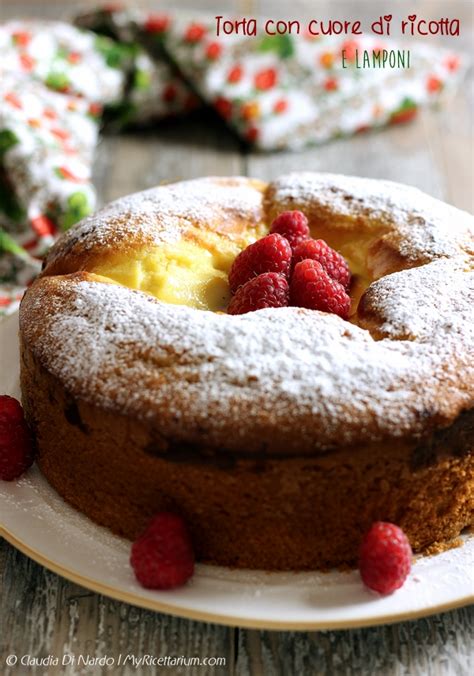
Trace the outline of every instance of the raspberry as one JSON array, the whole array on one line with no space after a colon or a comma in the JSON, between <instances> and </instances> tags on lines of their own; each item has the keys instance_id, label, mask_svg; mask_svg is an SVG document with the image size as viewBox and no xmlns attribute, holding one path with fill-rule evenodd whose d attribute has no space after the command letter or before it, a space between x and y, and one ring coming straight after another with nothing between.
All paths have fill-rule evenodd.
<instances>
[{"instance_id":1,"label":"raspberry","mask_svg":"<svg viewBox=\"0 0 474 676\"><path fill-rule=\"evenodd\" d=\"M246 248L237 256L232 265L229 275L230 290L233 293L250 279L265 272L275 272L288 276L290 268L292 254L290 245L286 239L279 234L274 233L260 239Z\"/></svg>"},{"instance_id":2,"label":"raspberry","mask_svg":"<svg viewBox=\"0 0 474 676\"><path fill-rule=\"evenodd\" d=\"M317 310L334 313L345 319L348 317L351 301L344 288L341 284L329 276L325 269L318 261L307 259L297 263L294 269L290 285L290 299L291 305Z\"/></svg>"},{"instance_id":3,"label":"raspberry","mask_svg":"<svg viewBox=\"0 0 474 676\"><path fill-rule=\"evenodd\" d=\"M308 239L298 244L294 249L293 266L302 260L309 259L315 260L322 264L330 276L341 284L347 289L349 287L351 279L351 274L347 263L343 256L333 249L323 240Z\"/></svg>"},{"instance_id":4,"label":"raspberry","mask_svg":"<svg viewBox=\"0 0 474 676\"><path fill-rule=\"evenodd\" d=\"M20 403L15 399L6 395L0 395L0 479L8 481L14 480L30 467L34 460L34 447L29 429L23 415L23 410Z\"/></svg>"},{"instance_id":5,"label":"raspberry","mask_svg":"<svg viewBox=\"0 0 474 676\"><path fill-rule=\"evenodd\" d=\"M154 517L143 534L132 544L130 562L136 577L142 586L152 589L170 589L183 585L194 573L194 555L190 538L183 520L177 515L166 512L161 512Z\"/></svg>"},{"instance_id":6,"label":"raspberry","mask_svg":"<svg viewBox=\"0 0 474 676\"><path fill-rule=\"evenodd\" d=\"M385 522L375 522L365 536L361 545L359 567L362 580L367 587L382 594L389 594L402 586L410 571L412 552L409 541L403 531L396 525Z\"/></svg>"},{"instance_id":7,"label":"raspberry","mask_svg":"<svg viewBox=\"0 0 474 676\"><path fill-rule=\"evenodd\" d=\"M273 220L270 231L272 233L278 233L287 239L293 249L301 242L305 240L310 236L310 232L307 218L303 212L295 210L296 211L287 211L282 213Z\"/></svg>"},{"instance_id":8,"label":"raspberry","mask_svg":"<svg viewBox=\"0 0 474 676\"><path fill-rule=\"evenodd\" d=\"M228 314L236 315L270 307L280 307L287 306L289 302L289 286L286 278L284 275L272 272L268 272L251 279L238 289L235 295L232 299L227 310Z\"/></svg>"}]
</instances>

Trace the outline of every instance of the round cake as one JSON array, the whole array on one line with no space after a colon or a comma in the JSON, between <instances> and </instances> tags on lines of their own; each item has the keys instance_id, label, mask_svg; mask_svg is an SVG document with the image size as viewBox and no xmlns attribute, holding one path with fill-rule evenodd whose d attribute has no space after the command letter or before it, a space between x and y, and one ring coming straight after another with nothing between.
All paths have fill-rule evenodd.
<instances>
[{"instance_id":1,"label":"round cake","mask_svg":"<svg viewBox=\"0 0 474 676\"><path fill-rule=\"evenodd\" d=\"M65 500L97 522L128 538L138 537L152 516L163 510L178 512L188 524L198 560L214 564L274 570L306 570L354 564L363 533L377 519L396 523L406 532L414 551L451 539L472 523L474 507L474 232L472 216L409 187L382 181L323 174L295 173L268 183L243 178L208 178L162 186L118 200L64 234L47 257L42 274L27 291L20 308L21 380L25 411L36 437L41 471ZM350 320L333 314L293 307L270 308L235 316L225 313L229 300L228 271L240 250L267 233L273 218L283 211L301 209L308 217L312 236L322 238L348 260L352 274Z\"/></svg>"}]
</instances>

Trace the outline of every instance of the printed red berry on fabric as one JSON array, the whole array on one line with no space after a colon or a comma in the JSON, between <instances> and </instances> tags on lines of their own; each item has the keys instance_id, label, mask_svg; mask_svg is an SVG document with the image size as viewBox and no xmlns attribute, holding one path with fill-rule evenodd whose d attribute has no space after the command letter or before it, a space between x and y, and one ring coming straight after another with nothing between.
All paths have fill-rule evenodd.
<instances>
[{"instance_id":1,"label":"printed red berry on fabric","mask_svg":"<svg viewBox=\"0 0 474 676\"><path fill-rule=\"evenodd\" d=\"M12 38L15 45L22 47L28 46L31 41L32 37L31 33L27 31L16 31L12 33Z\"/></svg>"},{"instance_id":2,"label":"printed red berry on fabric","mask_svg":"<svg viewBox=\"0 0 474 676\"><path fill-rule=\"evenodd\" d=\"M55 223L48 217L44 215L40 215L31 219L31 224L32 228L37 235L42 236L54 235L57 230Z\"/></svg>"},{"instance_id":3,"label":"printed red berry on fabric","mask_svg":"<svg viewBox=\"0 0 474 676\"><path fill-rule=\"evenodd\" d=\"M195 22L190 24L185 33L185 41L189 43L195 43L200 42L206 33L206 27L202 24Z\"/></svg>"},{"instance_id":4,"label":"printed red berry on fabric","mask_svg":"<svg viewBox=\"0 0 474 676\"><path fill-rule=\"evenodd\" d=\"M308 259L297 263L292 274L290 286L290 305L337 314L344 319L348 319L351 301L344 288L340 283L330 277L324 268L318 261Z\"/></svg>"},{"instance_id":5,"label":"printed red berry on fabric","mask_svg":"<svg viewBox=\"0 0 474 676\"><path fill-rule=\"evenodd\" d=\"M228 314L237 315L266 308L288 306L289 302L289 287L288 282L285 276L281 274L272 272L268 272L259 275L251 279L238 289L231 301L227 310Z\"/></svg>"},{"instance_id":6,"label":"printed red berry on fabric","mask_svg":"<svg viewBox=\"0 0 474 676\"><path fill-rule=\"evenodd\" d=\"M34 460L34 446L30 432L24 417L23 410L20 403L15 399L7 395L0 395L0 479L10 481L19 477L30 467Z\"/></svg>"},{"instance_id":7,"label":"printed red berry on fabric","mask_svg":"<svg viewBox=\"0 0 474 676\"><path fill-rule=\"evenodd\" d=\"M345 60L350 61L354 61L356 57L357 51L359 47L359 43L354 40L348 40L343 42L340 49L341 56L344 56Z\"/></svg>"},{"instance_id":8,"label":"printed red berry on fabric","mask_svg":"<svg viewBox=\"0 0 474 676\"><path fill-rule=\"evenodd\" d=\"M136 577L142 586L152 589L171 589L184 585L194 572L194 554L189 534L182 518L172 513L162 512L154 517L145 531L132 545L130 561Z\"/></svg>"},{"instance_id":9,"label":"printed red berry on fabric","mask_svg":"<svg viewBox=\"0 0 474 676\"><path fill-rule=\"evenodd\" d=\"M323 240L306 239L295 247L293 253L293 266L302 260L309 259L315 260L322 264L330 276L341 284L347 289L350 285L351 275L348 264L344 257L332 248Z\"/></svg>"},{"instance_id":10,"label":"printed red berry on fabric","mask_svg":"<svg viewBox=\"0 0 474 676\"><path fill-rule=\"evenodd\" d=\"M238 288L252 278L265 272L276 272L288 276L290 269L292 253L289 242L283 237L277 233L273 233L266 236L250 245L237 256L232 265L229 275L229 283L231 292L234 293Z\"/></svg>"},{"instance_id":11,"label":"printed red berry on fabric","mask_svg":"<svg viewBox=\"0 0 474 676\"><path fill-rule=\"evenodd\" d=\"M256 73L254 80L255 87L260 90L264 91L273 88L277 84L278 76L276 69L272 68L267 68Z\"/></svg>"},{"instance_id":12,"label":"printed red berry on fabric","mask_svg":"<svg viewBox=\"0 0 474 676\"><path fill-rule=\"evenodd\" d=\"M212 61L217 60L220 56L222 52L222 45L217 42L211 42L206 48L205 54L208 59Z\"/></svg>"},{"instance_id":13,"label":"printed red berry on fabric","mask_svg":"<svg viewBox=\"0 0 474 676\"><path fill-rule=\"evenodd\" d=\"M442 82L438 77L434 76L430 76L428 79L426 84L427 90L431 94L439 92L443 87L443 83Z\"/></svg>"},{"instance_id":14,"label":"printed red berry on fabric","mask_svg":"<svg viewBox=\"0 0 474 676\"><path fill-rule=\"evenodd\" d=\"M67 56L67 61L72 64L74 65L80 63L82 60L82 56L79 52L75 51L71 51Z\"/></svg>"},{"instance_id":15,"label":"printed red berry on fabric","mask_svg":"<svg viewBox=\"0 0 474 676\"><path fill-rule=\"evenodd\" d=\"M256 127L251 125L245 133L245 140L249 142L250 143L255 143L258 138L260 134L260 130Z\"/></svg>"},{"instance_id":16,"label":"printed red berry on fabric","mask_svg":"<svg viewBox=\"0 0 474 676\"><path fill-rule=\"evenodd\" d=\"M60 166L55 168L55 173L60 179L64 180L68 180L75 183L84 183L87 179L82 178L75 175L71 170L64 166Z\"/></svg>"},{"instance_id":17,"label":"printed red berry on fabric","mask_svg":"<svg viewBox=\"0 0 474 676\"><path fill-rule=\"evenodd\" d=\"M334 91L338 89L339 88L339 84L337 79L333 77L331 77L326 79L323 85L324 89L327 91Z\"/></svg>"},{"instance_id":18,"label":"printed red berry on fabric","mask_svg":"<svg viewBox=\"0 0 474 676\"><path fill-rule=\"evenodd\" d=\"M13 92L7 92L4 96L4 100L8 103L15 108L19 109L23 108L22 104L18 96Z\"/></svg>"},{"instance_id":19,"label":"printed red berry on fabric","mask_svg":"<svg viewBox=\"0 0 474 676\"><path fill-rule=\"evenodd\" d=\"M239 83L243 76L243 68L238 64L234 66L228 71L227 78L227 82L231 84L234 84Z\"/></svg>"},{"instance_id":20,"label":"printed red berry on fabric","mask_svg":"<svg viewBox=\"0 0 474 676\"><path fill-rule=\"evenodd\" d=\"M170 25L170 17L166 15L154 14L150 14L145 22L144 26L144 30L149 33L156 34L160 34L166 32Z\"/></svg>"},{"instance_id":21,"label":"printed red berry on fabric","mask_svg":"<svg viewBox=\"0 0 474 676\"><path fill-rule=\"evenodd\" d=\"M404 532L396 525L385 522L375 522L364 537L360 551L359 568L362 580L367 587L382 594L389 594L402 586L410 572L412 555L411 546Z\"/></svg>"},{"instance_id":22,"label":"printed red berry on fabric","mask_svg":"<svg viewBox=\"0 0 474 676\"><path fill-rule=\"evenodd\" d=\"M165 86L165 87L162 94L162 98L165 102L170 103L172 103L176 98L178 93L177 88L174 84L170 83Z\"/></svg>"},{"instance_id":23,"label":"printed red berry on fabric","mask_svg":"<svg viewBox=\"0 0 474 676\"><path fill-rule=\"evenodd\" d=\"M19 55L19 57L20 63L24 71L30 71L34 68L36 64L36 60L28 54L27 53L23 53Z\"/></svg>"},{"instance_id":24,"label":"printed red berry on fabric","mask_svg":"<svg viewBox=\"0 0 474 676\"><path fill-rule=\"evenodd\" d=\"M445 65L448 69L448 70L453 72L457 70L459 68L461 61L458 55L452 55L448 56L445 61Z\"/></svg>"},{"instance_id":25,"label":"printed red berry on fabric","mask_svg":"<svg viewBox=\"0 0 474 676\"><path fill-rule=\"evenodd\" d=\"M281 114L288 110L289 104L289 103L287 99L281 98L276 101L273 106L273 112L276 114Z\"/></svg>"},{"instance_id":26,"label":"printed red berry on fabric","mask_svg":"<svg viewBox=\"0 0 474 676\"><path fill-rule=\"evenodd\" d=\"M287 239L293 249L301 242L305 240L310 236L310 232L308 224L308 220L304 213L295 209L294 211L286 211L278 215L272 222L270 230L271 233L278 233Z\"/></svg>"},{"instance_id":27,"label":"printed red berry on fabric","mask_svg":"<svg viewBox=\"0 0 474 676\"><path fill-rule=\"evenodd\" d=\"M214 104L215 108L220 115L225 119L229 119L232 115L232 103L228 100L223 97L219 97L215 99Z\"/></svg>"}]
</instances>

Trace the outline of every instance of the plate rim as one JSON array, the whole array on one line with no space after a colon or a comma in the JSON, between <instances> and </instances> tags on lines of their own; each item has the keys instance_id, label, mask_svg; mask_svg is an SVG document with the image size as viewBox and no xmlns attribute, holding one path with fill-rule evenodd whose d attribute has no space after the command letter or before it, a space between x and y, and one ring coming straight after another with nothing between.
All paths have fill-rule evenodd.
<instances>
[{"instance_id":1,"label":"plate rim","mask_svg":"<svg viewBox=\"0 0 474 676\"><path fill-rule=\"evenodd\" d=\"M25 555L52 572L80 586L118 601L123 602L149 610L190 620L217 624L223 626L276 631L305 631L346 630L399 623L419 619L468 606L474 603L474 597L470 595L433 606L405 612L392 613L372 618L327 621L322 620L295 622L288 622L235 618L231 616L179 607L121 590L115 586L110 586L76 572L72 569L44 556L41 552L31 547L23 540L19 538L10 530L0 523L0 536Z\"/></svg>"},{"instance_id":2,"label":"plate rim","mask_svg":"<svg viewBox=\"0 0 474 676\"><path fill-rule=\"evenodd\" d=\"M391 624L419 619L474 604L474 595L467 594L461 597L426 607L405 611L391 612L373 617L325 620L283 621L240 617L179 606L122 589L116 585L109 585L75 571L73 566L67 566L53 558L49 558L22 538L17 536L12 528L0 522L0 536L22 553L40 565L54 573L84 588L107 597L152 611L190 620L217 624L223 626L276 631L305 631L346 630ZM18 320L18 311L0 319L0 334L9 330Z\"/></svg>"}]
</instances>

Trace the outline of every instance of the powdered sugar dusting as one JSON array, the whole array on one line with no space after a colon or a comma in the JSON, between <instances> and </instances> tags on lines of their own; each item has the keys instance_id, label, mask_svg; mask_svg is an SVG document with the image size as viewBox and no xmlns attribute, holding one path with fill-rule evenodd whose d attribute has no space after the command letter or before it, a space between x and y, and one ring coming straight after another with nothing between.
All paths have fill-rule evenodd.
<instances>
[{"instance_id":1,"label":"powdered sugar dusting","mask_svg":"<svg viewBox=\"0 0 474 676\"><path fill-rule=\"evenodd\" d=\"M264 429L281 434L288 445L291 435L283 433L286 425L300 430L299 449L334 443L342 438L349 442L356 440L362 422L374 428L374 437L387 433L398 435L418 426L424 410L436 408L442 416L443 402L439 395L457 380L452 366L460 351L457 338L444 332L432 342L373 340L368 332L331 315L291 308L261 311L238 318L164 304L141 293L118 286L84 281L76 284L65 304L60 295L53 297L53 306L40 335L36 340L35 349L48 366L79 397L135 415L161 419L174 438L190 441L196 425L202 430L202 438L212 444L224 430L235 430L227 445L232 447L245 437L257 441ZM468 395L454 392L459 407L469 405ZM466 361L464 377L473 380L472 360ZM49 296L61 292L62 280L53 289L44 289ZM38 313L45 299L39 293L36 300Z\"/></svg>"},{"instance_id":2,"label":"powdered sugar dusting","mask_svg":"<svg viewBox=\"0 0 474 676\"><path fill-rule=\"evenodd\" d=\"M362 218L367 229L379 227L388 231L388 239L393 242L402 255L410 260L423 262L433 257L464 255L474 253L474 228L472 216L428 195L413 187L392 182L329 174L303 172L290 174L275 180L270 187L269 196L274 208L291 200L302 205L323 207L335 220L344 222L347 218Z\"/></svg>"},{"instance_id":3,"label":"powdered sugar dusting","mask_svg":"<svg viewBox=\"0 0 474 676\"><path fill-rule=\"evenodd\" d=\"M27 295L22 307L22 333L41 361L75 396L113 410L149 420L161 434L176 441L251 451L268 448L276 452L307 452L361 440L427 433L431 420L448 424L463 410L473 407L474 363L474 275L467 250L472 242L465 234L472 225L472 217L412 189L393 184L335 176L300 174L280 179L267 189L267 207L271 210L295 196L300 206L327 205L336 220L347 216L364 218L367 228L383 222L385 234L425 264L385 276L370 286L366 299L383 339L377 340L365 329L329 314L295 308L268 309L236 317L162 303L149 295L116 285L99 283L87 275L42 278ZM211 179L156 189L115 203L88 224L113 232L117 221L127 227L122 215L129 209L146 220L149 209L165 225L168 218L214 219L245 211L260 214L262 194L244 184L245 205L233 191L227 205L212 197ZM177 195L189 191L189 196L176 205ZM94 229L90 236L95 244L100 237Z\"/></svg>"},{"instance_id":4,"label":"powdered sugar dusting","mask_svg":"<svg viewBox=\"0 0 474 676\"><path fill-rule=\"evenodd\" d=\"M178 240L182 232L192 224L211 225L225 229L227 222L241 219L256 224L262 219L262 200L261 193L248 179L234 177L225 179L211 178L183 182L162 186L121 198L111 203L92 216L85 219L67 233L50 252L48 261L55 259L77 242L83 251L97 251L114 248L125 243L130 244L157 245Z\"/></svg>"},{"instance_id":5,"label":"powdered sugar dusting","mask_svg":"<svg viewBox=\"0 0 474 676\"><path fill-rule=\"evenodd\" d=\"M380 330L386 335L396 339L405 336L411 336L418 341L425 340L431 341L436 330L436 340L455 338L462 345L472 341L474 326L471 317L474 304L474 273L466 271L461 262L457 267L451 260L439 259L429 264L389 275L373 283L367 294L368 301L376 309L381 321Z\"/></svg>"}]
</instances>

